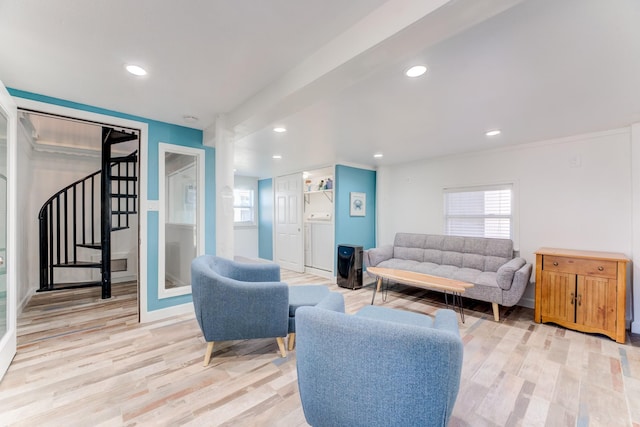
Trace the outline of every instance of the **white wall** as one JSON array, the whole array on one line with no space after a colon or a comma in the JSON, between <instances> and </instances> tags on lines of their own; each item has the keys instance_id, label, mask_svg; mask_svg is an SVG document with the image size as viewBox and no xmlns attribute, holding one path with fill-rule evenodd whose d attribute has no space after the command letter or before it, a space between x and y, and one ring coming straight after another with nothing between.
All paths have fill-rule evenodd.
<instances>
[{"instance_id":1,"label":"white wall","mask_svg":"<svg viewBox=\"0 0 640 427\"><path fill-rule=\"evenodd\" d=\"M631 133L629 127L605 132L517 146L509 148L429 160L380 168L377 175L378 207L378 245L392 243L396 231L442 234L444 229L443 206L443 188L514 182L515 203L514 242L522 257L535 264L535 251L542 246L564 248L620 252L632 257ZM519 304L533 307L534 287L532 283ZM628 309L627 318L632 317Z\"/></svg>"},{"instance_id":2,"label":"white wall","mask_svg":"<svg viewBox=\"0 0 640 427\"><path fill-rule=\"evenodd\" d=\"M252 189L254 192L255 216L255 226L234 226L234 255L250 258L258 258L258 179L253 177L239 176L234 176L234 188L239 189Z\"/></svg>"},{"instance_id":3,"label":"white wall","mask_svg":"<svg viewBox=\"0 0 640 427\"><path fill-rule=\"evenodd\" d=\"M18 190L17 195L17 234L16 246L17 254L16 263L17 273L16 277L17 281L17 294L18 314L21 312L29 297L35 290L37 286L33 287L29 278L32 271L38 272L37 265L37 258L33 258L32 250L34 247L29 239L31 233L34 227L32 218L28 215L24 215L25 212L30 212L30 192ZM18 165L17 169L18 189L23 187L30 189L32 185L32 173L29 165L31 161L30 155L31 151L28 137L23 131L21 126L18 126L17 139L17 161Z\"/></svg>"}]
</instances>

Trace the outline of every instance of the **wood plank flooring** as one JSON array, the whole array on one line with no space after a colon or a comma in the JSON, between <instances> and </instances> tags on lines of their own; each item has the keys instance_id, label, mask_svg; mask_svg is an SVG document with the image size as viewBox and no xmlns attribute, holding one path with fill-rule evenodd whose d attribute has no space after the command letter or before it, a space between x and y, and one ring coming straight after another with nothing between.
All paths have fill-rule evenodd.
<instances>
[{"instance_id":1,"label":"wood plank flooring","mask_svg":"<svg viewBox=\"0 0 640 427\"><path fill-rule=\"evenodd\" d=\"M112 300L101 300L99 288L36 294L20 316L18 324L18 352L0 387L0 426L306 426L298 395L295 364L295 349L284 359L279 357L275 338L217 343L210 366L202 367L205 344L193 314L145 324L137 324L135 284L114 286ZM533 311L522 307L502 308L500 323L494 322L490 304L465 299L466 321L460 328L465 348L461 386L450 426L640 426L640 349L636 335L622 345L602 336L585 334L549 325L533 323ZM378 294L375 303L431 315L444 305L442 294L396 285L388 293L385 303ZM340 288L327 279L283 271L282 279L290 284L328 284L331 289L344 294L347 312L353 312L371 302L372 287L353 291Z\"/></svg>"}]
</instances>

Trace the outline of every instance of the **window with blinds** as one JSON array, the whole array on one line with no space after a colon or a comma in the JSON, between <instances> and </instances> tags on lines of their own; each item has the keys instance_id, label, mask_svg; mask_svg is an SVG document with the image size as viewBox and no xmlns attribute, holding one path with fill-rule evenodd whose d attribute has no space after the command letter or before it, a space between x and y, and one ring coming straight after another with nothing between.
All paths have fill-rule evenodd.
<instances>
[{"instance_id":1,"label":"window with blinds","mask_svg":"<svg viewBox=\"0 0 640 427\"><path fill-rule=\"evenodd\" d=\"M467 188L461 189L445 189L444 195L445 201L445 234L450 235L512 239L512 185L502 185L500 186Z\"/></svg>"}]
</instances>

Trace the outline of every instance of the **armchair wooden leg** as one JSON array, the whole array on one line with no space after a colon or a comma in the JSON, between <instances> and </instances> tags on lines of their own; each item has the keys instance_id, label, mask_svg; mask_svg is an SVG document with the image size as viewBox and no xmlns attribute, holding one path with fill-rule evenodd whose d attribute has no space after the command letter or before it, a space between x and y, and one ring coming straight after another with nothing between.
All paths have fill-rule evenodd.
<instances>
[{"instance_id":1,"label":"armchair wooden leg","mask_svg":"<svg viewBox=\"0 0 640 427\"><path fill-rule=\"evenodd\" d=\"M497 303L493 302L492 305L494 317L495 322L499 322L499 306Z\"/></svg>"},{"instance_id":2,"label":"armchair wooden leg","mask_svg":"<svg viewBox=\"0 0 640 427\"><path fill-rule=\"evenodd\" d=\"M207 367L210 361L213 350L214 342L208 342L207 345L206 351L205 353L204 362L203 366Z\"/></svg>"},{"instance_id":3,"label":"armchair wooden leg","mask_svg":"<svg viewBox=\"0 0 640 427\"><path fill-rule=\"evenodd\" d=\"M286 351L283 337L277 337L276 339L282 357L286 357L287 354Z\"/></svg>"},{"instance_id":4,"label":"armchair wooden leg","mask_svg":"<svg viewBox=\"0 0 640 427\"><path fill-rule=\"evenodd\" d=\"M295 343L295 334L294 332L290 332L288 336L288 350L291 351L294 349Z\"/></svg>"}]
</instances>

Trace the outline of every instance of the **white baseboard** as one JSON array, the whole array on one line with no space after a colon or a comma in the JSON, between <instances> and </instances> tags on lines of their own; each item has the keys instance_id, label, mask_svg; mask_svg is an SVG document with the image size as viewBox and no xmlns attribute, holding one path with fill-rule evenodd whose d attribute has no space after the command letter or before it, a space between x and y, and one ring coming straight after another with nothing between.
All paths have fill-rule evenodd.
<instances>
[{"instance_id":1,"label":"white baseboard","mask_svg":"<svg viewBox=\"0 0 640 427\"><path fill-rule=\"evenodd\" d=\"M330 279L335 277L332 272L315 268L306 266L304 268L304 272L308 274L312 274L318 276L328 278Z\"/></svg>"},{"instance_id":2,"label":"white baseboard","mask_svg":"<svg viewBox=\"0 0 640 427\"><path fill-rule=\"evenodd\" d=\"M33 287L28 291L22 300L18 302L17 311L17 317L21 314L33 295L37 292L38 287Z\"/></svg>"}]
</instances>

